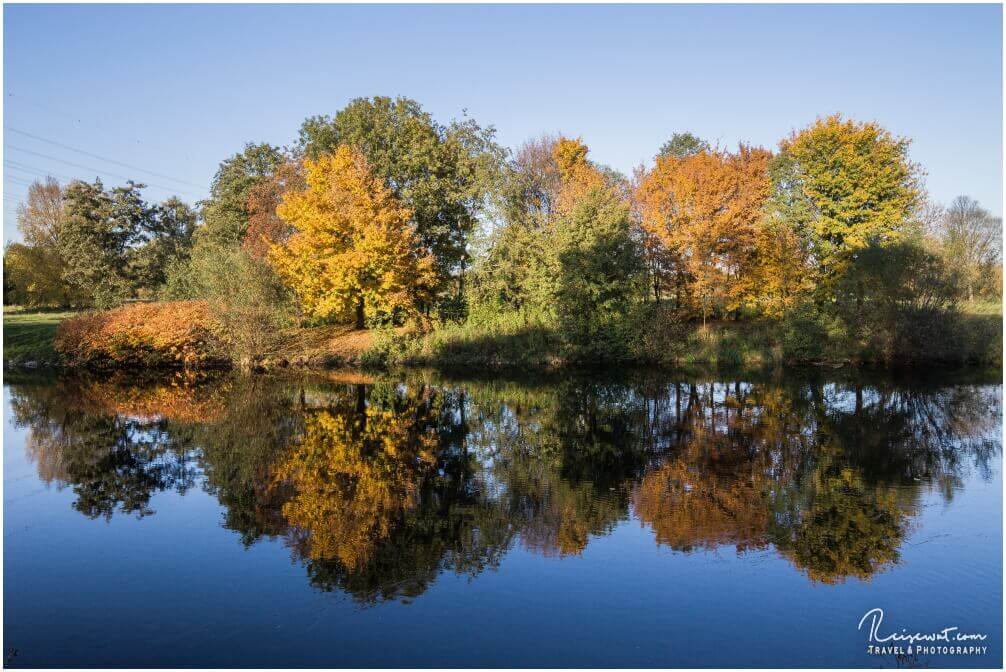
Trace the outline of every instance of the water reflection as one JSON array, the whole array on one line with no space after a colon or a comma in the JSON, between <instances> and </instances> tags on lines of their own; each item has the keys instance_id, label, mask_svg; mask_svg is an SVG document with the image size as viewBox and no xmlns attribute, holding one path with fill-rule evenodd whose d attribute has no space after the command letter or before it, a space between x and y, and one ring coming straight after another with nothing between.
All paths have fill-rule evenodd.
<instances>
[{"instance_id":1,"label":"water reflection","mask_svg":"<svg viewBox=\"0 0 1006 672\"><path fill-rule=\"evenodd\" d=\"M631 519L652 530L655 543L680 552L771 549L816 583L866 579L898 563L900 547L912 528L924 489L933 488L952 499L968 469L990 478L990 460L999 452L1000 387L963 381L938 386L859 377L850 380L662 381L453 382L413 373L405 379L227 377L205 380L189 376L154 382L73 378L11 385L12 410L16 423L31 429L26 447L43 481L74 490L74 507L87 517L150 516L155 492L200 487L216 496L226 511L224 523L248 546L263 538L282 538L317 588L344 591L362 602L415 598L444 571L473 576L496 566L513 546L555 557L578 555L598 536Z\"/></svg>"}]
</instances>

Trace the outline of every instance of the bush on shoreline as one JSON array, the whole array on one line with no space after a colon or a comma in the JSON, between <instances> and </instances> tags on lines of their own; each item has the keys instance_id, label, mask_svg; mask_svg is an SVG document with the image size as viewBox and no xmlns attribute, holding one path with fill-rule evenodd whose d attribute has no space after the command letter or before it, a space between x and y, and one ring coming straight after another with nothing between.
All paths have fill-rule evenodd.
<instances>
[{"instance_id":1,"label":"bush on shoreline","mask_svg":"<svg viewBox=\"0 0 1006 672\"><path fill-rule=\"evenodd\" d=\"M209 368L228 365L227 341L219 324L213 317L208 304L203 301L177 301L161 303L133 304L112 310L87 313L64 320L57 329L54 341L55 350L67 365L96 368L122 368L137 367L160 368Z\"/></svg>"}]
</instances>

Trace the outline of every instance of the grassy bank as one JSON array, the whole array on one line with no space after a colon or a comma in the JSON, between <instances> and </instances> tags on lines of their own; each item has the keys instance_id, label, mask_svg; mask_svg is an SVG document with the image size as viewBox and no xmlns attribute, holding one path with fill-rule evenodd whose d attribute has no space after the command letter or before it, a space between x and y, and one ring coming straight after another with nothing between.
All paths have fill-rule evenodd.
<instances>
[{"instance_id":1,"label":"grassy bank","mask_svg":"<svg viewBox=\"0 0 1006 672\"><path fill-rule=\"evenodd\" d=\"M59 364L60 360L53 347L53 340L59 323L67 317L76 313L61 310L41 311L27 311L13 307L5 307L3 317L3 335L4 339L3 352L5 366L23 367L40 366L54 366Z\"/></svg>"},{"instance_id":2,"label":"grassy bank","mask_svg":"<svg viewBox=\"0 0 1006 672\"><path fill-rule=\"evenodd\" d=\"M706 324L677 322L659 318L639 326L624 364L678 368L757 369L793 364L832 366L848 364L875 364L923 366L929 363L1002 366L1002 316L1000 304L987 302L965 306L949 329L934 334L922 330L912 338L927 344L923 355L901 356L902 342L885 342L886 355L878 355L874 344L857 341L847 333L835 334L815 322L711 321ZM489 322L448 324L425 333L403 330L355 330L341 325L291 329L283 335L280 348L255 360L255 369L415 366L460 371L551 371L575 364L557 331L542 324L506 317ZM38 367L67 363L54 348L53 341L59 323L75 313L56 311L27 312L8 308L4 314L4 360L7 367ZM144 342L142 356L109 360L106 368L157 367L156 349ZM178 366L177 346L170 350L170 364ZM164 329L155 330L163 337Z\"/></svg>"},{"instance_id":3,"label":"grassy bank","mask_svg":"<svg viewBox=\"0 0 1006 672\"><path fill-rule=\"evenodd\" d=\"M788 320L681 322L659 315L634 326L622 364L682 368L704 367L753 369L794 364L833 366L848 364L917 367L932 364L1002 366L1002 305L986 302L965 306L950 323L937 325L921 320L900 326L898 330L856 330L836 322L801 315ZM443 369L489 369L552 370L579 363L554 328L505 317L495 321L446 325L426 334L377 335L372 346L360 359L366 365L430 366Z\"/></svg>"}]
</instances>

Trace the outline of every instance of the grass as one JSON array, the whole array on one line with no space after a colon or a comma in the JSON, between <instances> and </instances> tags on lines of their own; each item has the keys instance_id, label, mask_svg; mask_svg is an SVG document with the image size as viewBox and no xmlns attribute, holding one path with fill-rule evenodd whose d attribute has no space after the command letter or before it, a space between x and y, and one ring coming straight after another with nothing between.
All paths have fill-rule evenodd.
<instances>
[{"instance_id":1,"label":"grass","mask_svg":"<svg viewBox=\"0 0 1006 672\"><path fill-rule=\"evenodd\" d=\"M292 365L319 368L342 366L431 366L445 370L486 371L510 369L546 371L560 369L565 364L562 340L552 327L512 315L496 315L491 319L444 325L424 334L403 330L356 330L341 325L292 329L282 348L267 359L264 368ZM763 368L787 363L794 358L788 350L784 353L787 326L778 322L752 321L711 321L706 325L675 322L658 317L646 325L630 359L645 366ZM927 339L936 354L935 361L946 359L965 363L1002 365L1002 311L1000 302L984 301L964 305L951 334L955 337L943 343L938 335ZM56 310L28 310L4 307L4 366L20 367L33 362L37 367L61 364L52 344L58 323L75 312ZM796 325L796 332L813 341L823 341L835 345L833 355L815 359L817 363L841 364L862 359L842 352L841 338L804 333L803 325Z\"/></svg>"},{"instance_id":2,"label":"grass","mask_svg":"<svg viewBox=\"0 0 1006 672\"><path fill-rule=\"evenodd\" d=\"M676 320L672 315L654 314L644 320L627 341L627 359L619 364L676 368L757 370L789 365L844 366L923 366L931 364L972 365L1002 365L1002 310L998 301L964 305L952 323L927 324L915 322L897 327L897 332L879 331L867 334L864 342L848 334L846 328L834 319L821 321L821 316L807 320L711 320L706 324ZM363 365L431 366L443 370L507 370L544 371L560 369L571 363L556 328L541 322L530 324L513 315L503 314L462 323L442 325L429 333L375 339L375 344L360 360Z\"/></svg>"},{"instance_id":3,"label":"grass","mask_svg":"<svg viewBox=\"0 0 1006 672\"><path fill-rule=\"evenodd\" d=\"M39 310L29 311L14 307L5 307L3 318L3 354L5 365L24 366L33 363L38 366L53 366L59 364L59 357L53 348L53 340L57 327L62 320L74 314L72 311L58 310Z\"/></svg>"}]
</instances>

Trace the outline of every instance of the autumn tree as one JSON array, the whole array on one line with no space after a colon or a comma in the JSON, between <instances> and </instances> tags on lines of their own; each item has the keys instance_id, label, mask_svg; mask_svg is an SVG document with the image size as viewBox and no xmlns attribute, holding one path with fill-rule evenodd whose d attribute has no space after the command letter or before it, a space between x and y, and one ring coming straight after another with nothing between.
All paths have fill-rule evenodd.
<instances>
[{"instance_id":1,"label":"autumn tree","mask_svg":"<svg viewBox=\"0 0 1006 672\"><path fill-rule=\"evenodd\" d=\"M430 250L436 263L438 282L442 285L453 277L460 280L469 264L467 245L479 214L485 205L487 194L494 181L503 150L494 142L494 128L480 126L473 120L467 119L446 125L438 124L414 99L379 97L356 99L332 118L325 116L308 118L301 127L299 148L307 158L315 160L343 145L352 146L366 158L374 174L383 179L392 192L409 210L420 244Z\"/></svg>"},{"instance_id":2,"label":"autumn tree","mask_svg":"<svg viewBox=\"0 0 1006 672\"><path fill-rule=\"evenodd\" d=\"M283 242L294 232L289 224L280 218L276 211L285 193L291 190L300 190L305 188L299 162L289 160L278 167L273 175L260 181L249 190L247 206L248 216L248 226L242 241L242 248L256 259L264 259L272 246Z\"/></svg>"},{"instance_id":3,"label":"autumn tree","mask_svg":"<svg viewBox=\"0 0 1006 672\"><path fill-rule=\"evenodd\" d=\"M16 304L31 307L54 306L67 306L73 302L68 286L62 276L62 260L59 254L58 248L11 243L5 247L3 259L4 286L5 290L4 301L8 304Z\"/></svg>"},{"instance_id":4,"label":"autumn tree","mask_svg":"<svg viewBox=\"0 0 1006 672\"><path fill-rule=\"evenodd\" d=\"M295 231L286 242L272 247L270 258L278 273L297 294L305 311L313 317L353 321L361 329L367 317L391 318L414 313L420 301L428 300L435 281L434 259L421 245L411 220L411 211L398 201L380 177L373 172L362 152L342 145L335 152L304 163L306 189L286 194L277 212Z\"/></svg>"},{"instance_id":5,"label":"autumn tree","mask_svg":"<svg viewBox=\"0 0 1006 672\"><path fill-rule=\"evenodd\" d=\"M657 269L662 276L661 287L673 286L677 306L690 308L704 317L738 310L751 303L758 290L753 270L759 238L763 207L770 190L768 171L769 153L765 150L741 145L737 152L703 151L681 158L670 155L657 158L656 166L640 181L637 193L643 229L656 240Z\"/></svg>"},{"instance_id":6,"label":"autumn tree","mask_svg":"<svg viewBox=\"0 0 1006 672\"><path fill-rule=\"evenodd\" d=\"M27 202L19 204L17 211L17 225L25 244L34 247L56 247L59 243L63 220L63 190L55 178L48 176L44 181L36 180L28 187Z\"/></svg>"},{"instance_id":7,"label":"autumn tree","mask_svg":"<svg viewBox=\"0 0 1006 672\"><path fill-rule=\"evenodd\" d=\"M47 177L44 182L37 180L29 187L26 202L19 205L17 211L17 226L24 242L10 245L5 251L4 262L5 300L31 306L58 305L69 305L77 298L62 277L64 263L60 248L64 221L63 202L63 189L53 177Z\"/></svg>"},{"instance_id":8,"label":"autumn tree","mask_svg":"<svg viewBox=\"0 0 1006 672\"><path fill-rule=\"evenodd\" d=\"M594 190L604 189L607 185L603 173L587 157L589 148L579 139L560 138L553 147L552 152L559 174L560 184L556 207L558 214L565 214L574 208L579 200Z\"/></svg>"},{"instance_id":9,"label":"autumn tree","mask_svg":"<svg viewBox=\"0 0 1006 672\"><path fill-rule=\"evenodd\" d=\"M895 136L874 122L858 122L836 114L823 118L781 142L776 188L780 194L779 215L789 220L791 228L806 234L815 261L824 277L834 277L855 251L873 243L882 244L900 239L912 226L916 209L921 203L920 170L908 157L909 140Z\"/></svg>"}]
</instances>

